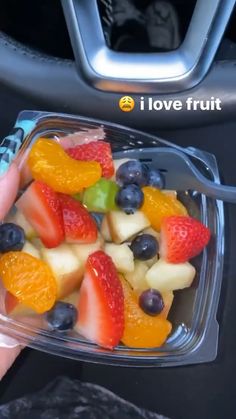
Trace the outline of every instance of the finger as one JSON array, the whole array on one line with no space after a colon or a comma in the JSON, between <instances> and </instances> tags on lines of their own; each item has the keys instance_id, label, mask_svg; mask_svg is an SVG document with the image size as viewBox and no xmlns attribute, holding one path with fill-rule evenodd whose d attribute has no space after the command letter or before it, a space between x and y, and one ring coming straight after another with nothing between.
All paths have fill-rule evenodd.
<instances>
[{"instance_id":1,"label":"finger","mask_svg":"<svg viewBox=\"0 0 236 419\"><path fill-rule=\"evenodd\" d=\"M0 221L4 218L13 204L17 194L19 185L19 172L17 167L14 162L10 167L0 178L0 192L1 190L0 199ZM4 347L0 347L0 380L4 376L21 351L21 348L16 341L12 348L12 343L9 347L6 343L7 337L3 335L0 339L0 346L1 342L4 343ZM2 307L2 299L4 295L3 291L2 286L0 286L1 298L0 300L1 310L4 314L4 307Z\"/></svg>"}]
</instances>

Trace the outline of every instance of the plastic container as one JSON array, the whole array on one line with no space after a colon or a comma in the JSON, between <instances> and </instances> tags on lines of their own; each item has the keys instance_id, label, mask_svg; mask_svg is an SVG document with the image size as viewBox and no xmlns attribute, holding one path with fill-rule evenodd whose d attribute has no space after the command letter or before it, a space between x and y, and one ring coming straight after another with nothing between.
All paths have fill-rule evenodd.
<instances>
[{"instance_id":1,"label":"plastic container","mask_svg":"<svg viewBox=\"0 0 236 419\"><path fill-rule=\"evenodd\" d=\"M177 187L180 199L187 207L190 214L204 222L210 229L213 235L210 243L203 253L192 262L196 267L197 275L191 288L176 292L173 306L169 317L173 325L173 331L165 345L160 348L150 349L133 349L120 345L113 351L105 350L79 337L73 332L66 334L57 334L43 328L40 316L32 318L12 318L0 313L0 332L4 333L33 348L64 357L98 363L138 367L149 367L182 365L212 361L217 356L218 334L219 329L216 316L221 287L224 251L224 218L223 203L195 191L198 175L208 186L209 195L220 182L217 165L215 157L208 153L192 148L185 149L147 134L109 123L74 116L49 113L25 111L19 115L13 132L2 142L0 152L6 144L10 147L9 139L16 143L15 152L11 147L3 153L10 156L8 161L13 159L17 153L19 166L23 167L28 151L38 137L58 138L69 134L78 133L76 142L82 137L104 139L110 142L113 150L119 158L129 154L131 150L150 165L154 159L155 166L165 172L167 188ZM190 179L191 175L181 170L181 158L187 167L193 165L196 175L196 182ZM192 190L186 191L186 185L192 185ZM212 190L209 185L214 185Z\"/></svg>"}]
</instances>

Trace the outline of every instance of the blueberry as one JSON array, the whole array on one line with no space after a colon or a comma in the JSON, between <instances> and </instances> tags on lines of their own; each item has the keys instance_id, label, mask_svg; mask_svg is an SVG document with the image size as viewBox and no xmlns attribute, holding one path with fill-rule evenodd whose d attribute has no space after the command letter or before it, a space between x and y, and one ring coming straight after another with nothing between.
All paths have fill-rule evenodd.
<instances>
[{"instance_id":1,"label":"blueberry","mask_svg":"<svg viewBox=\"0 0 236 419\"><path fill-rule=\"evenodd\" d=\"M131 184L135 184L139 186L145 186L147 183L147 171L143 165L137 160L131 160L122 164L118 169L116 173L116 180L119 186L122 186Z\"/></svg>"},{"instance_id":2,"label":"blueberry","mask_svg":"<svg viewBox=\"0 0 236 419\"><path fill-rule=\"evenodd\" d=\"M153 289L147 289L140 295L139 300L139 305L143 311L147 314L151 316L154 316L159 314L163 311L164 307L164 302L161 294L157 290Z\"/></svg>"},{"instance_id":3,"label":"blueberry","mask_svg":"<svg viewBox=\"0 0 236 419\"><path fill-rule=\"evenodd\" d=\"M158 189L163 189L165 184L165 180L163 175L159 170L154 168L150 168L148 171L147 180L147 185L150 186L154 187Z\"/></svg>"},{"instance_id":4,"label":"blueberry","mask_svg":"<svg viewBox=\"0 0 236 419\"><path fill-rule=\"evenodd\" d=\"M65 331L69 330L73 328L77 320L78 314L77 310L74 305L73 305L69 303L58 301L50 311L46 312L45 316L47 322L49 326L52 330L61 331Z\"/></svg>"},{"instance_id":5,"label":"blueberry","mask_svg":"<svg viewBox=\"0 0 236 419\"><path fill-rule=\"evenodd\" d=\"M11 251L21 251L25 243L25 234L23 229L19 226L13 223L5 223L0 225L0 251L1 253L5 253Z\"/></svg>"},{"instance_id":6,"label":"blueberry","mask_svg":"<svg viewBox=\"0 0 236 419\"><path fill-rule=\"evenodd\" d=\"M92 212L90 213L93 218L95 221L98 229L102 228L101 227L102 222L104 215L100 213L96 212Z\"/></svg>"},{"instance_id":7,"label":"blueberry","mask_svg":"<svg viewBox=\"0 0 236 419\"><path fill-rule=\"evenodd\" d=\"M127 214L132 214L143 205L144 195L142 191L138 186L134 184L130 184L125 186L120 189L116 195L115 201L118 207L119 207Z\"/></svg>"},{"instance_id":8,"label":"blueberry","mask_svg":"<svg viewBox=\"0 0 236 419\"><path fill-rule=\"evenodd\" d=\"M153 257L157 255L159 246L157 241L155 237L150 234L143 234L138 236L131 242L131 243L130 247L134 255L134 258L145 261L146 260L152 259Z\"/></svg>"}]
</instances>

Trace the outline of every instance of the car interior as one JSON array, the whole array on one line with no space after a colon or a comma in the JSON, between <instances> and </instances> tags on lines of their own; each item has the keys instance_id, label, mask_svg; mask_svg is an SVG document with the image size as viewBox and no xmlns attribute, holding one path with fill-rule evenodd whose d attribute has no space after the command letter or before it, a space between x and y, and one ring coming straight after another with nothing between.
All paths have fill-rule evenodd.
<instances>
[{"instance_id":1,"label":"car interior","mask_svg":"<svg viewBox=\"0 0 236 419\"><path fill-rule=\"evenodd\" d=\"M195 147L216 155L222 183L236 186L235 154L236 104L236 15L235 0L36 0L0 0L0 130L2 139L10 131L19 112L24 109L50 111L79 115L116 123L150 133L183 147ZM174 419L220 419L234 416L235 409L234 374L236 367L235 349L236 345L234 320L236 313L236 264L234 254L236 243L236 210L234 204L225 204L225 255L223 284L217 318L220 329L218 355L213 363L166 368L119 368L79 362L68 359L59 358L26 348L0 384L0 404L40 389L55 377L64 375L68 377L102 385L135 404ZM179 101L185 105L189 97L194 101L206 101L220 99L221 110L189 109L184 105L180 112L174 109L148 110L140 111L140 97L148 104L148 100ZM120 98L126 95L132 96L136 104L133 112L122 112L118 105Z\"/></svg>"}]
</instances>

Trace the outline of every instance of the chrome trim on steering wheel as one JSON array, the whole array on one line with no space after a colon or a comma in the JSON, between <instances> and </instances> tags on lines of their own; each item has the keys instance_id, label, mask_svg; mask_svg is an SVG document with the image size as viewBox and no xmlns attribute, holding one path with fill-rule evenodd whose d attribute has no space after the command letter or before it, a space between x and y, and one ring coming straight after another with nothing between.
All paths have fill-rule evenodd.
<instances>
[{"instance_id":1,"label":"chrome trim on steering wheel","mask_svg":"<svg viewBox=\"0 0 236 419\"><path fill-rule=\"evenodd\" d=\"M203 79L211 65L235 4L236 0L198 0L185 39L180 47L175 51L163 53L125 53L113 51L107 47L104 36L96 0L61 0L65 15L77 64L81 69L86 80L97 89L116 92L155 93L163 93L178 92L193 87Z\"/></svg>"}]
</instances>

